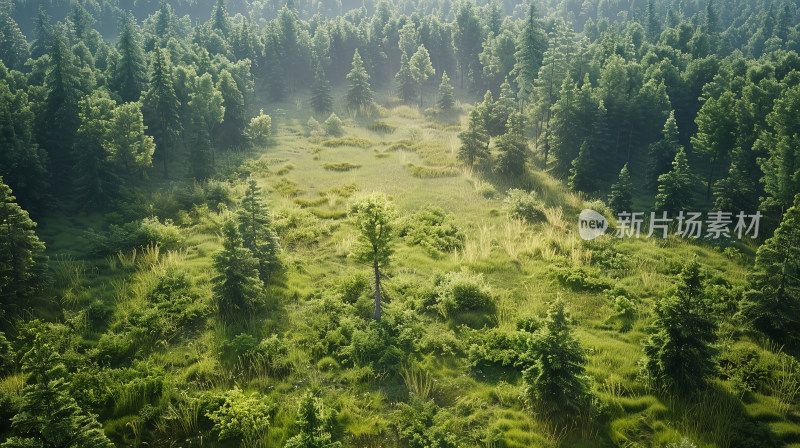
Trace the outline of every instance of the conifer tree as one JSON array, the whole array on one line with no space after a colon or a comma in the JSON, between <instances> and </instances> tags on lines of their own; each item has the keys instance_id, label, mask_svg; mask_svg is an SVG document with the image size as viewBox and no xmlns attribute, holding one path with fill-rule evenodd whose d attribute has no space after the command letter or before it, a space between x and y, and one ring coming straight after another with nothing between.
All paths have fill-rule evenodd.
<instances>
[{"instance_id":1,"label":"conifer tree","mask_svg":"<svg viewBox=\"0 0 800 448\"><path fill-rule=\"evenodd\" d=\"M358 245L355 254L359 260L370 263L372 267L374 279L374 309L373 318L379 321L382 315L381 302L381 270L385 270L390 262L390 258L394 251L392 246L393 240L393 226L396 215L395 208L383 194L375 193L353 204L350 211L351 220L359 232L358 237Z\"/></svg>"},{"instance_id":2,"label":"conifer tree","mask_svg":"<svg viewBox=\"0 0 800 448\"><path fill-rule=\"evenodd\" d=\"M222 95L224 112L223 118L217 129L217 141L222 148L233 148L242 146L246 140L244 133L246 125L244 98L232 76L227 70L223 70L220 74L217 89Z\"/></svg>"},{"instance_id":3,"label":"conifer tree","mask_svg":"<svg viewBox=\"0 0 800 448\"><path fill-rule=\"evenodd\" d=\"M440 110L444 112L452 111L455 104L455 99L453 91L453 87L450 83L450 79L445 71L442 75L442 79L438 91L438 96L437 105Z\"/></svg>"},{"instance_id":4,"label":"conifer tree","mask_svg":"<svg viewBox=\"0 0 800 448\"><path fill-rule=\"evenodd\" d=\"M283 448L339 448L342 446L340 442L333 442L331 434L333 426L335 422L336 413L334 409L324 407L323 401L312 392L306 394L301 401L296 423L299 432L287 441Z\"/></svg>"},{"instance_id":5,"label":"conifer tree","mask_svg":"<svg viewBox=\"0 0 800 448\"><path fill-rule=\"evenodd\" d=\"M787 210L780 225L771 238L767 239L758 249L753 273L748 277L748 288L742 302L742 314L759 330L766 334L776 342L788 344L793 348L797 347L800 324L800 266L800 193L795 198L794 205Z\"/></svg>"},{"instance_id":6,"label":"conifer tree","mask_svg":"<svg viewBox=\"0 0 800 448\"><path fill-rule=\"evenodd\" d=\"M137 101L117 106L112 113L105 139L106 149L114 160L122 165L128 174L138 172L140 177L144 177L144 170L152 165L152 158L155 148L153 137L146 135L140 105Z\"/></svg>"},{"instance_id":7,"label":"conifer tree","mask_svg":"<svg viewBox=\"0 0 800 448\"><path fill-rule=\"evenodd\" d=\"M672 166L672 162L677 154L681 149L677 125L673 111L665 123L662 133L662 139L650 145L648 150L647 177L646 185L653 190L657 189L659 176L670 171Z\"/></svg>"},{"instance_id":8,"label":"conifer tree","mask_svg":"<svg viewBox=\"0 0 800 448\"><path fill-rule=\"evenodd\" d=\"M51 47L54 43L54 29L50 22L51 18L44 6L45 5L39 5L37 16L34 20L34 33L35 39L31 45L31 50L30 54L31 58L37 59L43 55L51 51Z\"/></svg>"},{"instance_id":9,"label":"conifer tree","mask_svg":"<svg viewBox=\"0 0 800 448\"><path fill-rule=\"evenodd\" d=\"M31 220L27 212L17 204L11 190L0 176L0 236L0 292L0 304L4 307L11 305L21 305L25 297L37 289L37 280L42 275L44 245L38 238L35 232L36 223Z\"/></svg>"},{"instance_id":10,"label":"conifer tree","mask_svg":"<svg viewBox=\"0 0 800 448\"><path fill-rule=\"evenodd\" d=\"M658 179L659 183L658 192L656 196L655 209L659 211L666 211L672 214L676 214L681 211L687 210L692 204L692 175L690 171L685 152L681 148L676 155L672 165L673 167L671 171L662 175Z\"/></svg>"},{"instance_id":11,"label":"conifer tree","mask_svg":"<svg viewBox=\"0 0 800 448\"><path fill-rule=\"evenodd\" d=\"M87 447L110 448L114 447L103 431L95 416L82 410L70 395L66 369L57 351L43 341L43 337L37 337L30 351L25 354L22 361L23 371L27 376L26 384L23 390L22 405L19 411L12 420L12 437L2 444L2 448L57 447Z\"/></svg>"},{"instance_id":12,"label":"conifer tree","mask_svg":"<svg viewBox=\"0 0 800 448\"><path fill-rule=\"evenodd\" d=\"M736 138L737 126L735 114L732 113L736 102L732 92L724 92L719 98L711 97L707 99L698 113L695 121L697 125L697 133L690 139L696 153L708 161L707 198L710 197L713 182L715 168L719 161L725 158L736 144Z\"/></svg>"},{"instance_id":13,"label":"conifer tree","mask_svg":"<svg viewBox=\"0 0 800 448\"><path fill-rule=\"evenodd\" d=\"M224 0L217 0L212 13L212 29L217 30L225 37L229 36L231 28L227 11Z\"/></svg>"},{"instance_id":14,"label":"conifer tree","mask_svg":"<svg viewBox=\"0 0 800 448\"><path fill-rule=\"evenodd\" d=\"M516 84L520 90L519 97L521 101L527 100L533 92L534 82L538 75L547 45L547 38L537 15L534 1L530 1L524 27L517 46L517 50L515 54L516 62L512 73L515 77Z\"/></svg>"},{"instance_id":15,"label":"conifer tree","mask_svg":"<svg viewBox=\"0 0 800 448\"><path fill-rule=\"evenodd\" d=\"M800 191L800 135L797 130L800 126L800 84L783 90L779 99L775 101L772 112L767 116L767 123L773 131L764 131L756 144L757 149L762 147L767 156L759 160L764 175L762 180L766 196L762 202L763 209L782 213L792 206L795 197Z\"/></svg>"},{"instance_id":16,"label":"conifer tree","mask_svg":"<svg viewBox=\"0 0 800 448\"><path fill-rule=\"evenodd\" d=\"M3 9L0 9L0 61L10 69L21 70L29 56L29 46L16 21L12 18L11 14Z\"/></svg>"},{"instance_id":17,"label":"conifer tree","mask_svg":"<svg viewBox=\"0 0 800 448\"><path fill-rule=\"evenodd\" d=\"M366 71L362 60L357 48L353 57L352 68L347 77L349 84L346 101L348 109L358 113L371 108L373 103L373 93L370 87L369 76Z\"/></svg>"},{"instance_id":18,"label":"conifer tree","mask_svg":"<svg viewBox=\"0 0 800 448\"><path fill-rule=\"evenodd\" d=\"M462 143L459 149L458 158L469 168L474 167L475 163L489 158L489 147L488 149L489 138L484 127L484 121L477 107L470 112L468 128L457 135Z\"/></svg>"},{"instance_id":19,"label":"conifer tree","mask_svg":"<svg viewBox=\"0 0 800 448\"><path fill-rule=\"evenodd\" d=\"M714 360L717 350L714 345L716 341L716 326L704 294L700 265L694 259L679 273L677 291L673 295L663 298L657 302L655 310L655 319L649 331L649 336L644 343L645 358L643 362L643 372L652 383L683 394L693 393L704 387L708 379L713 375L716 365Z\"/></svg>"},{"instance_id":20,"label":"conifer tree","mask_svg":"<svg viewBox=\"0 0 800 448\"><path fill-rule=\"evenodd\" d=\"M175 92L171 66L164 49L156 48L153 53L152 70L150 88L145 95L143 101L143 112L149 135L153 136L156 147L156 156L161 159L163 166L163 177L168 178L168 162L176 148L179 136L182 130L182 126L179 114L180 102Z\"/></svg>"},{"instance_id":21,"label":"conifer tree","mask_svg":"<svg viewBox=\"0 0 800 448\"><path fill-rule=\"evenodd\" d=\"M280 264L277 255L280 249L277 236L272 228L272 223L267 207L262 201L260 196L261 192L255 180L251 180L243 198L237 213L238 229L242 236L243 247L249 249L257 260L260 279L267 285L272 273L279 268Z\"/></svg>"},{"instance_id":22,"label":"conifer tree","mask_svg":"<svg viewBox=\"0 0 800 448\"><path fill-rule=\"evenodd\" d=\"M728 176L716 182L714 188L715 204L713 209L721 211L733 211L756 210L758 207L758 190L747 168L749 163L747 151L737 148L732 155L732 160L728 172Z\"/></svg>"},{"instance_id":23,"label":"conifer tree","mask_svg":"<svg viewBox=\"0 0 800 448\"><path fill-rule=\"evenodd\" d=\"M436 73L432 65L429 52L424 45L420 45L410 59L411 73L417 85L419 93L419 107L423 108L423 103L424 87L427 80Z\"/></svg>"},{"instance_id":24,"label":"conifer tree","mask_svg":"<svg viewBox=\"0 0 800 448\"><path fill-rule=\"evenodd\" d=\"M197 78L195 90L191 95L191 99L189 103L190 113L194 125L193 130L196 134L196 139L206 139L208 142L198 143L201 147L209 149L211 166L213 167L215 163L214 143L212 137L216 128L222 121L225 113L224 100L222 94L215 88L212 77L209 73L207 73Z\"/></svg>"},{"instance_id":25,"label":"conifer tree","mask_svg":"<svg viewBox=\"0 0 800 448\"><path fill-rule=\"evenodd\" d=\"M139 29L135 19L131 14L127 14L123 22L122 29L117 44L117 50L119 54L119 58L113 74L112 85L115 92L119 94L123 102L133 102L138 100L146 87L147 81L146 67Z\"/></svg>"},{"instance_id":26,"label":"conifer tree","mask_svg":"<svg viewBox=\"0 0 800 448\"><path fill-rule=\"evenodd\" d=\"M611 194L609 195L608 202L609 206L615 213L628 212L632 211L632 194L633 186L631 182L630 174L627 162L620 172L617 182L611 186Z\"/></svg>"},{"instance_id":27,"label":"conifer tree","mask_svg":"<svg viewBox=\"0 0 800 448\"><path fill-rule=\"evenodd\" d=\"M259 277L259 262L253 256L251 251L243 246L243 239L234 220L227 220L222 227L223 250L216 252L213 256L213 263L218 275L214 279L214 291L217 297L219 310L222 316L228 320L247 317L254 311L259 304L263 288L263 283Z\"/></svg>"},{"instance_id":28,"label":"conifer tree","mask_svg":"<svg viewBox=\"0 0 800 448\"><path fill-rule=\"evenodd\" d=\"M326 119L324 123L324 127L326 134L331 136L338 137L342 135L344 131L343 130L342 120L334 113L330 113L332 114Z\"/></svg>"},{"instance_id":29,"label":"conifer tree","mask_svg":"<svg viewBox=\"0 0 800 448\"><path fill-rule=\"evenodd\" d=\"M115 168L111 162L106 140L112 117L116 104L103 89L81 99L79 116L81 123L78 129L75 147L78 158L76 169L77 204L82 208L95 209L102 209L110 204L116 196L121 183Z\"/></svg>"},{"instance_id":30,"label":"conifer tree","mask_svg":"<svg viewBox=\"0 0 800 448\"><path fill-rule=\"evenodd\" d=\"M498 138L495 147L499 152L495 166L495 171L501 174L512 177L517 178L521 176L525 173L528 153L528 146L524 134L524 120L522 115L516 112L512 112L508 118L507 133Z\"/></svg>"},{"instance_id":31,"label":"conifer tree","mask_svg":"<svg viewBox=\"0 0 800 448\"><path fill-rule=\"evenodd\" d=\"M552 304L548 312L548 318L543 329L536 334L530 343L527 358L531 361L531 365L523 373L526 397L539 411L556 420L577 416L591 405L591 398L588 380L585 370L586 358L585 351L573 334L569 324L569 318L563 301L559 299Z\"/></svg>"},{"instance_id":32,"label":"conifer tree","mask_svg":"<svg viewBox=\"0 0 800 448\"><path fill-rule=\"evenodd\" d=\"M401 58L401 67L395 77L397 84L399 98L408 104L417 98L417 86L415 81L407 54L403 51Z\"/></svg>"},{"instance_id":33,"label":"conifer tree","mask_svg":"<svg viewBox=\"0 0 800 448\"><path fill-rule=\"evenodd\" d=\"M333 111L333 101L331 91L331 85L320 63L318 64L315 73L315 80L311 90L311 105L315 112L316 113L321 115Z\"/></svg>"},{"instance_id":34,"label":"conifer tree","mask_svg":"<svg viewBox=\"0 0 800 448\"><path fill-rule=\"evenodd\" d=\"M603 180L603 169L610 165L609 159L611 155L607 144L608 140L607 113L602 101L595 110L591 119L592 125L591 133L582 143L578 153L578 157L573 161L569 179L569 186L574 191L593 192L599 189Z\"/></svg>"},{"instance_id":35,"label":"conifer tree","mask_svg":"<svg viewBox=\"0 0 800 448\"><path fill-rule=\"evenodd\" d=\"M662 26L661 22L660 22L656 12L655 0L648 0L646 15L646 31L648 40L653 43L657 42L661 34Z\"/></svg>"}]
</instances>

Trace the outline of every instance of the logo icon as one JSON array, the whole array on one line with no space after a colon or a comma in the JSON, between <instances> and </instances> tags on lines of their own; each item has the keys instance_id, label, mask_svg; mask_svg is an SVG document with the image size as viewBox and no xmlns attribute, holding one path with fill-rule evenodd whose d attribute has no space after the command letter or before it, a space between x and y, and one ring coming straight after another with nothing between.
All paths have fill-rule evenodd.
<instances>
[{"instance_id":1,"label":"logo icon","mask_svg":"<svg viewBox=\"0 0 800 448\"><path fill-rule=\"evenodd\" d=\"M604 234L608 227L608 223L606 219L602 214L590 209L585 209L581 211L578 220L580 236L585 240L592 240Z\"/></svg>"}]
</instances>

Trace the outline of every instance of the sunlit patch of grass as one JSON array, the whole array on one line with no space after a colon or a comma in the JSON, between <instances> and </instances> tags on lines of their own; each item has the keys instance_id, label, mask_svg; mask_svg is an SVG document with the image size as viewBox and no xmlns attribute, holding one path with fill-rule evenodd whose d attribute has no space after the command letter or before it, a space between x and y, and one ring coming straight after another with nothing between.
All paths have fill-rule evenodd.
<instances>
[{"instance_id":1,"label":"sunlit patch of grass","mask_svg":"<svg viewBox=\"0 0 800 448\"><path fill-rule=\"evenodd\" d=\"M345 172L360 168L363 166L360 164L355 164L347 162L343 162L341 163L326 163L323 165L324 169L331 171Z\"/></svg>"},{"instance_id":2,"label":"sunlit patch of grass","mask_svg":"<svg viewBox=\"0 0 800 448\"><path fill-rule=\"evenodd\" d=\"M454 177L460 175L460 171L458 168L446 166L419 166L409 163L407 166L414 177L425 178Z\"/></svg>"},{"instance_id":3,"label":"sunlit patch of grass","mask_svg":"<svg viewBox=\"0 0 800 448\"><path fill-rule=\"evenodd\" d=\"M363 138L353 137L344 137L342 138L329 140L322 142L322 146L329 148L333 148L347 146L363 148L367 148L373 145L371 141Z\"/></svg>"},{"instance_id":4,"label":"sunlit patch of grass","mask_svg":"<svg viewBox=\"0 0 800 448\"><path fill-rule=\"evenodd\" d=\"M297 183L287 178L283 178L272 185L273 189L278 192L282 195L286 197L292 198L298 196L305 191L299 187Z\"/></svg>"}]
</instances>

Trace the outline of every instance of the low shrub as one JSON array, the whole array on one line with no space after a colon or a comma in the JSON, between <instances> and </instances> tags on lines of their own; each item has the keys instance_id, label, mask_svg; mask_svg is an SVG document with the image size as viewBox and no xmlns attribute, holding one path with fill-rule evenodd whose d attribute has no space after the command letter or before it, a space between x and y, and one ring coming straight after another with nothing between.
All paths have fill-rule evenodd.
<instances>
[{"instance_id":1,"label":"low shrub","mask_svg":"<svg viewBox=\"0 0 800 448\"><path fill-rule=\"evenodd\" d=\"M367 128L371 131L382 134L390 134L395 132L396 126L390 124L382 121L378 121L370 124Z\"/></svg>"},{"instance_id":2,"label":"low shrub","mask_svg":"<svg viewBox=\"0 0 800 448\"><path fill-rule=\"evenodd\" d=\"M323 166L325 170L334 171L345 172L360 168L363 165L346 162L341 163L325 163Z\"/></svg>"},{"instance_id":3,"label":"low shrub","mask_svg":"<svg viewBox=\"0 0 800 448\"><path fill-rule=\"evenodd\" d=\"M324 129L326 134L330 136L338 137L343 134L343 125L342 121L335 113L331 113L328 119L324 122Z\"/></svg>"},{"instance_id":4,"label":"low shrub","mask_svg":"<svg viewBox=\"0 0 800 448\"><path fill-rule=\"evenodd\" d=\"M454 216L435 206L427 206L402 222L398 229L398 234L406 240L409 244L422 246L430 253L435 255L444 252L449 252L463 246L464 240L464 235L456 226Z\"/></svg>"},{"instance_id":5,"label":"low shrub","mask_svg":"<svg viewBox=\"0 0 800 448\"><path fill-rule=\"evenodd\" d=\"M384 152L391 152L400 150L411 151L413 150L412 145L413 143L407 140L401 140L386 147Z\"/></svg>"},{"instance_id":6,"label":"low shrub","mask_svg":"<svg viewBox=\"0 0 800 448\"><path fill-rule=\"evenodd\" d=\"M343 185L342 186L332 187L327 190L319 190L318 193L321 196L326 196L332 194L342 197L346 198L352 196L353 193L360 191L360 187L354 183Z\"/></svg>"},{"instance_id":7,"label":"low shrub","mask_svg":"<svg viewBox=\"0 0 800 448\"><path fill-rule=\"evenodd\" d=\"M486 282L482 274L475 274L465 270L445 274L436 284L436 307L445 318L455 312L475 310L494 311L493 295L490 287Z\"/></svg>"},{"instance_id":8,"label":"low shrub","mask_svg":"<svg viewBox=\"0 0 800 448\"><path fill-rule=\"evenodd\" d=\"M507 332L496 328L476 330L462 327L467 347L467 356L472 366L477 368L495 365L501 367L519 367L523 365L523 357L526 352L531 334L518 331Z\"/></svg>"},{"instance_id":9,"label":"low shrub","mask_svg":"<svg viewBox=\"0 0 800 448\"><path fill-rule=\"evenodd\" d=\"M285 209L277 212L274 218L274 227L281 239L281 243L288 248L292 248L300 246L310 246L319 243L322 238L330 234L330 228L326 225L317 217L309 211L301 209Z\"/></svg>"},{"instance_id":10,"label":"low shrub","mask_svg":"<svg viewBox=\"0 0 800 448\"><path fill-rule=\"evenodd\" d=\"M184 239L179 227L173 225L171 220L160 221L154 216L137 221L128 222L122 225L111 225L106 232L97 232L91 231L87 232L86 237L89 242L90 252L94 255L104 256L121 252L126 252L136 248L143 248L149 246L158 246L164 249L176 249L180 246Z\"/></svg>"},{"instance_id":11,"label":"low shrub","mask_svg":"<svg viewBox=\"0 0 800 448\"><path fill-rule=\"evenodd\" d=\"M371 146L372 142L368 140L363 138L353 137L346 137L324 141L321 145L325 147L332 148L346 146L358 147L363 148L367 148Z\"/></svg>"},{"instance_id":12,"label":"low shrub","mask_svg":"<svg viewBox=\"0 0 800 448\"><path fill-rule=\"evenodd\" d=\"M282 195L290 198L298 196L303 193L304 190L301 189L296 182L286 178L282 178L282 179L276 182L272 185L273 189Z\"/></svg>"},{"instance_id":13,"label":"low shrub","mask_svg":"<svg viewBox=\"0 0 800 448\"><path fill-rule=\"evenodd\" d=\"M300 198L295 198L293 202L303 208L323 205L327 203L328 199L324 197L322 197L311 200Z\"/></svg>"},{"instance_id":14,"label":"low shrub","mask_svg":"<svg viewBox=\"0 0 800 448\"><path fill-rule=\"evenodd\" d=\"M407 166L414 177L423 178L429 178L452 177L458 176L461 172L458 168L449 166L419 166L409 163Z\"/></svg>"},{"instance_id":15,"label":"low shrub","mask_svg":"<svg viewBox=\"0 0 800 448\"><path fill-rule=\"evenodd\" d=\"M511 189L507 191L507 196L504 201L509 212L512 216L526 221L532 223L543 221L546 219L545 209L543 204L536 196L535 192L528 192L518 189Z\"/></svg>"},{"instance_id":16,"label":"low shrub","mask_svg":"<svg viewBox=\"0 0 800 448\"><path fill-rule=\"evenodd\" d=\"M345 211L335 211L337 210L330 211L315 209L310 209L309 211L318 218L322 219L335 220L342 219L346 218L348 213Z\"/></svg>"},{"instance_id":17,"label":"low shrub","mask_svg":"<svg viewBox=\"0 0 800 448\"><path fill-rule=\"evenodd\" d=\"M552 271L556 279L563 285L575 291L584 292L601 292L612 288L611 284L597 275L598 273L590 272L581 267L575 267L560 265L552 267Z\"/></svg>"}]
</instances>

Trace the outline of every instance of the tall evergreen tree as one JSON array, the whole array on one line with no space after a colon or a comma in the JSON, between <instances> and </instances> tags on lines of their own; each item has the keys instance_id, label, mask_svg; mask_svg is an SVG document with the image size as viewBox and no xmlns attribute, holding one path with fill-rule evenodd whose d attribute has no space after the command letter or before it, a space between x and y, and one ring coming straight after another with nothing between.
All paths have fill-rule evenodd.
<instances>
[{"instance_id":1,"label":"tall evergreen tree","mask_svg":"<svg viewBox=\"0 0 800 448\"><path fill-rule=\"evenodd\" d=\"M231 31L231 27L227 11L224 0L217 0L212 13L212 29L219 31L224 37L228 37Z\"/></svg>"},{"instance_id":2,"label":"tall evergreen tree","mask_svg":"<svg viewBox=\"0 0 800 448\"><path fill-rule=\"evenodd\" d=\"M128 174L138 173L140 178L144 177L145 169L152 166L152 158L155 148L153 137L144 134L145 128L141 111L141 105L137 102L123 104L115 108L111 117L105 139L106 148L112 159L121 164Z\"/></svg>"},{"instance_id":3,"label":"tall evergreen tree","mask_svg":"<svg viewBox=\"0 0 800 448\"><path fill-rule=\"evenodd\" d=\"M81 123L78 129L75 150L77 154L76 174L77 202L81 208L96 209L102 209L110 204L117 194L121 182L111 161L106 142L107 135L114 109L116 105L105 90L99 90L81 100L79 114Z\"/></svg>"},{"instance_id":4,"label":"tall evergreen tree","mask_svg":"<svg viewBox=\"0 0 800 448\"><path fill-rule=\"evenodd\" d=\"M777 342L790 345L793 349L797 347L800 331L800 193L795 198L794 205L787 210L780 225L771 238L758 248L754 269L748 278L748 288L741 303L742 314L758 329Z\"/></svg>"},{"instance_id":5,"label":"tall evergreen tree","mask_svg":"<svg viewBox=\"0 0 800 448\"><path fill-rule=\"evenodd\" d=\"M414 101L417 97L417 88L407 54L403 51L401 58L401 66L395 77L396 83L397 83L398 95L400 99L407 103Z\"/></svg>"},{"instance_id":6,"label":"tall evergreen tree","mask_svg":"<svg viewBox=\"0 0 800 448\"><path fill-rule=\"evenodd\" d=\"M315 112L321 115L333 111L333 101L331 91L331 85L321 65L322 64L317 64L314 83L311 89L311 105Z\"/></svg>"},{"instance_id":7,"label":"tall evergreen tree","mask_svg":"<svg viewBox=\"0 0 800 448\"><path fill-rule=\"evenodd\" d=\"M671 171L661 175L658 179L659 183L658 192L655 199L655 209L659 211L666 211L672 214L676 214L681 211L687 210L693 204L692 193L692 178L685 152L681 149L676 155L672 165L673 167Z\"/></svg>"},{"instance_id":8,"label":"tall evergreen tree","mask_svg":"<svg viewBox=\"0 0 800 448\"><path fill-rule=\"evenodd\" d=\"M242 320L250 315L259 305L263 288L263 282L259 279L258 260L254 258L252 252L243 246L243 240L234 220L227 220L222 228L223 250L216 252L213 256L213 264L218 274L214 279L214 290L217 297L219 310L222 316L229 321Z\"/></svg>"},{"instance_id":9,"label":"tall evergreen tree","mask_svg":"<svg viewBox=\"0 0 800 448\"><path fill-rule=\"evenodd\" d=\"M647 38L651 42L656 43L661 35L662 27L662 23L659 19L656 10L655 0L648 0L647 8L646 25Z\"/></svg>"},{"instance_id":10,"label":"tall evergreen tree","mask_svg":"<svg viewBox=\"0 0 800 448\"><path fill-rule=\"evenodd\" d=\"M697 133L691 139L694 150L709 162L706 198L710 197L716 165L730 153L736 144L736 136L737 126L735 114L731 113L735 106L735 99L733 93L728 91L721 94L718 98L712 97L708 98L700 110L695 120L697 127Z\"/></svg>"},{"instance_id":11,"label":"tall evergreen tree","mask_svg":"<svg viewBox=\"0 0 800 448\"><path fill-rule=\"evenodd\" d=\"M371 108L373 103L373 93L370 86L369 80L369 76L366 71L362 60L357 49L356 49L353 57L352 68L347 77L349 84L346 100L348 109L357 112L365 111Z\"/></svg>"},{"instance_id":12,"label":"tall evergreen tree","mask_svg":"<svg viewBox=\"0 0 800 448\"><path fill-rule=\"evenodd\" d=\"M592 133L583 142L578 152L578 156L572 163L569 180L569 186L574 191L593 192L599 189L603 180L604 169L609 166L610 151L607 144L608 140L607 111L601 101L592 118Z\"/></svg>"},{"instance_id":13,"label":"tall evergreen tree","mask_svg":"<svg viewBox=\"0 0 800 448\"><path fill-rule=\"evenodd\" d=\"M779 99L775 102L773 110L767 117L767 124L772 128L772 132L765 131L756 143L756 149L761 149L767 156L759 160L764 174L762 179L766 196L762 202L763 209L782 213L791 206L795 197L800 191L800 135L797 131L800 127L800 84L784 90Z\"/></svg>"},{"instance_id":14,"label":"tall evergreen tree","mask_svg":"<svg viewBox=\"0 0 800 448\"><path fill-rule=\"evenodd\" d=\"M441 111L448 112L453 110L455 103L455 99L453 91L453 87L450 83L450 79L445 71L442 75L442 79L438 90L437 99L437 106Z\"/></svg>"},{"instance_id":15,"label":"tall evergreen tree","mask_svg":"<svg viewBox=\"0 0 800 448\"><path fill-rule=\"evenodd\" d=\"M658 178L671 170L672 162L677 154L681 149L678 130L674 114L672 111L669 117L665 123L662 133L662 139L650 145L648 151L647 174L646 186L652 190L656 190L658 185Z\"/></svg>"},{"instance_id":16,"label":"tall evergreen tree","mask_svg":"<svg viewBox=\"0 0 800 448\"><path fill-rule=\"evenodd\" d=\"M470 111L468 128L457 135L462 143L459 149L458 158L469 168L474 167L475 163L487 159L490 155L488 146L489 142L489 137L485 129L483 120L477 108Z\"/></svg>"},{"instance_id":17,"label":"tall evergreen tree","mask_svg":"<svg viewBox=\"0 0 800 448\"><path fill-rule=\"evenodd\" d=\"M29 46L16 21L12 18L11 14L3 9L0 9L0 61L9 68L17 70L22 70L29 56Z\"/></svg>"},{"instance_id":18,"label":"tall evergreen tree","mask_svg":"<svg viewBox=\"0 0 800 448\"><path fill-rule=\"evenodd\" d=\"M583 412L587 411L591 404L591 398L588 378L585 371L586 354L570 328L568 315L563 301L559 299L550 306L548 317L543 329L536 334L529 345L527 357L532 363L523 373L526 398L542 413L557 420L576 417Z\"/></svg>"},{"instance_id":19,"label":"tall evergreen tree","mask_svg":"<svg viewBox=\"0 0 800 448\"><path fill-rule=\"evenodd\" d=\"M142 93L146 88L147 78L145 61L138 24L132 14L127 14L123 22L122 29L117 44L117 50L119 54L119 58L113 74L112 83L113 90L120 95L123 102L131 102L139 100Z\"/></svg>"},{"instance_id":20,"label":"tall evergreen tree","mask_svg":"<svg viewBox=\"0 0 800 448\"><path fill-rule=\"evenodd\" d=\"M51 18L44 6L45 5L39 5L37 16L34 20L34 33L35 39L32 43L30 56L35 59L36 59L49 52L54 42L54 30L51 23Z\"/></svg>"},{"instance_id":21,"label":"tall evergreen tree","mask_svg":"<svg viewBox=\"0 0 800 448\"><path fill-rule=\"evenodd\" d=\"M246 140L244 133L247 124L245 115L246 113L243 95L238 88L236 83L231 75L226 69L220 73L217 88L223 99L224 114L223 119L217 130L217 141L222 148L234 148L242 146Z\"/></svg>"},{"instance_id":22,"label":"tall evergreen tree","mask_svg":"<svg viewBox=\"0 0 800 448\"><path fill-rule=\"evenodd\" d=\"M277 255L280 249L277 236L272 227L272 223L267 207L261 200L261 192L255 180L251 180L243 198L237 213L238 229L242 236L243 247L249 249L257 260L260 279L267 285L272 274L281 266Z\"/></svg>"},{"instance_id":23,"label":"tall evergreen tree","mask_svg":"<svg viewBox=\"0 0 800 448\"><path fill-rule=\"evenodd\" d=\"M296 422L298 433L287 441L283 448L339 448L342 446L340 442L333 442L332 439L333 426L336 413L334 409L325 408L321 399L312 392L306 394L301 400Z\"/></svg>"},{"instance_id":24,"label":"tall evergreen tree","mask_svg":"<svg viewBox=\"0 0 800 448\"><path fill-rule=\"evenodd\" d=\"M632 194L633 186L631 182L630 174L627 162L621 171L617 182L611 186L611 193L608 199L609 206L615 213L628 212L632 211Z\"/></svg>"},{"instance_id":25,"label":"tall evergreen tree","mask_svg":"<svg viewBox=\"0 0 800 448\"><path fill-rule=\"evenodd\" d=\"M718 349L714 346L716 339L716 325L705 297L700 267L695 259L687 265L679 275L677 290L673 295L663 298L656 303L655 318L649 331L649 336L644 343L645 358L643 364L643 372L652 383L683 394L693 393L703 388L707 381L714 373L716 366L714 359Z\"/></svg>"},{"instance_id":26,"label":"tall evergreen tree","mask_svg":"<svg viewBox=\"0 0 800 448\"><path fill-rule=\"evenodd\" d=\"M520 89L519 98L522 101L529 99L533 91L534 84L539 72L547 45L547 37L537 16L536 9L534 1L530 1L528 12L526 17L525 24L517 44L517 50L515 54L516 62L512 73L515 77L516 84Z\"/></svg>"},{"instance_id":27,"label":"tall evergreen tree","mask_svg":"<svg viewBox=\"0 0 800 448\"><path fill-rule=\"evenodd\" d=\"M0 233L2 237L0 241L0 303L4 308L10 305L20 305L24 303L23 299L36 290L38 281L43 271L43 254L45 247L35 233L36 223L31 220L27 212L17 204L11 190L0 176Z\"/></svg>"},{"instance_id":28,"label":"tall evergreen tree","mask_svg":"<svg viewBox=\"0 0 800 448\"><path fill-rule=\"evenodd\" d=\"M95 416L81 409L74 398L70 396L66 369L57 351L43 341L43 337L37 337L30 351L25 354L22 361L23 371L27 376L26 385L23 390L22 405L19 411L12 420L12 432L15 434L2 444L3 448L57 447L87 447L110 448L114 447L103 431Z\"/></svg>"},{"instance_id":29,"label":"tall evergreen tree","mask_svg":"<svg viewBox=\"0 0 800 448\"><path fill-rule=\"evenodd\" d=\"M422 45L420 45L410 60L411 72L414 79L416 81L419 92L419 107L422 109L423 105L424 89L426 81L435 74L435 72L430 59L430 55L427 49Z\"/></svg>"},{"instance_id":30,"label":"tall evergreen tree","mask_svg":"<svg viewBox=\"0 0 800 448\"><path fill-rule=\"evenodd\" d=\"M458 8L456 12L453 34L453 41L460 74L460 85L463 89L465 80L469 80L470 84L475 87L479 84L481 69L479 57L483 35L480 23L475 13L473 2L468 0L461 0L458 4Z\"/></svg>"},{"instance_id":31,"label":"tall evergreen tree","mask_svg":"<svg viewBox=\"0 0 800 448\"><path fill-rule=\"evenodd\" d=\"M380 321L382 314L381 270L385 270L390 262L390 258L394 251L392 245L394 236L393 227L396 216L395 208L383 194L375 193L355 203L352 207L350 213L353 223L359 232L358 237L358 246L355 252L357 257L362 261L370 263L372 267L374 279L374 306L373 319Z\"/></svg>"},{"instance_id":32,"label":"tall evergreen tree","mask_svg":"<svg viewBox=\"0 0 800 448\"><path fill-rule=\"evenodd\" d=\"M211 166L215 165L215 154L214 149L215 145L212 139L216 127L222 122L225 113L224 100L222 95L214 85L212 76L207 73L197 78L195 91L191 95L191 99L189 103L190 112L194 126L194 132L198 132L197 139L205 138L209 141L199 146L206 147L210 148Z\"/></svg>"},{"instance_id":33,"label":"tall evergreen tree","mask_svg":"<svg viewBox=\"0 0 800 448\"><path fill-rule=\"evenodd\" d=\"M498 138L495 147L499 153L495 165L495 171L501 174L515 178L522 176L525 172L527 159L529 151L526 139L524 133L524 119L522 115L516 112L512 112L509 117L506 133Z\"/></svg>"},{"instance_id":34,"label":"tall evergreen tree","mask_svg":"<svg viewBox=\"0 0 800 448\"><path fill-rule=\"evenodd\" d=\"M161 159L163 166L163 177L168 178L168 166L169 160L175 151L182 128L181 120L179 114L180 103L174 88L172 70L165 51L157 47L153 52L152 71L150 88L145 95L143 101L143 112L149 135L153 136L156 147L155 156Z\"/></svg>"}]
</instances>

